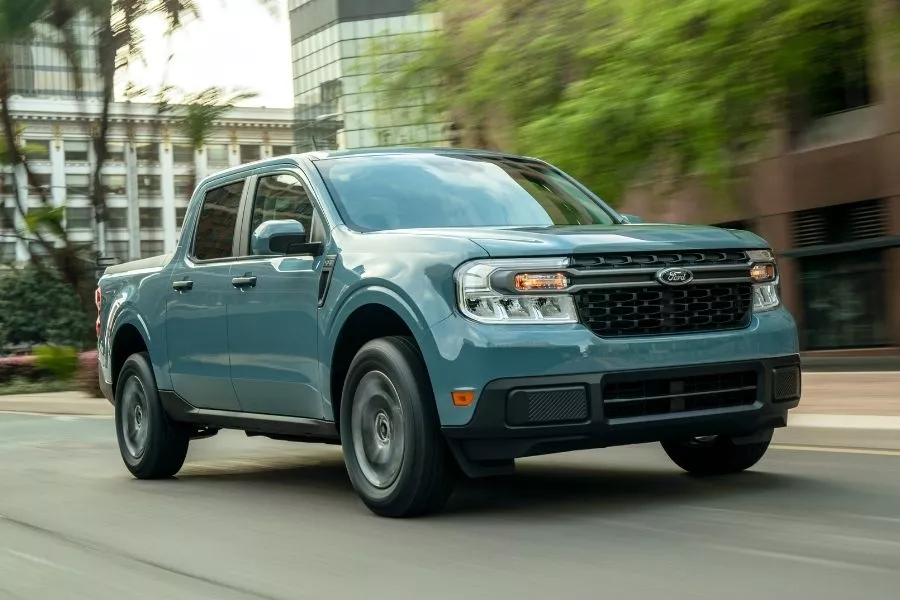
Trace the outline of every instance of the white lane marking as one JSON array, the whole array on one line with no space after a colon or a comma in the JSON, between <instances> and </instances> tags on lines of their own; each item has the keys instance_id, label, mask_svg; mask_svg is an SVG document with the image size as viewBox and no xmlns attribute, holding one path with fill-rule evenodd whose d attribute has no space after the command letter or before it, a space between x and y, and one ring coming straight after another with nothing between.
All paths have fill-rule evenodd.
<instances>
[{"instance_id":1,"label":"white lane marking","mask_svg":"<svg viewBox=\"0 0 900 600\"><path fill-rule=\"evenodd\" d=\"M51 568L68 572L75 573L78 571L43 558L27 553L7 548L6 552L23 560Z\"/></svg>"},{"instance_id":2,"label":"white lane marking","mask_svg":"<svg viewBox=\"0 0 900 600\"><path fill-rule=\"evenodd\" d=\"M776 450L795 451L850 454L900 457L900 450L869 449L861 448L834 447L805 445L781 444L773 444L769 447Z\"/></svg>"},{"instance_id":3,"label":"white lane marking","mask_svg":"<svg viewBox=\"0 0 900 600\"><path fill-rule=\"evenodd\" d=\"M896 416L845 415L791 413L788 418L788 427L847 429L899 430L900 430L900 417Z\"/></svg>"},{"instance_id":4,"label":"white lane marking","mask_svg":"<svg viewBox=\"0 0 900 600\"><path fill-rule=\"evenodd\" d=\"M895 569L884 567L855 563L844 561L769 550L761 550L722 544L710 544L711 547L723 550L780 561L792 561L817 566L881 573L896 573Z\"/></svg>"},{"instance_id":5,"label":"white lane marking","mask_svg":"<svg viewBox=\"0 0 900 600\"><path fill-rule=\"evenodd\" d=\"M67 421L85 419L96 419L103 420L114 419L113 415L78 414L70 414L48 413L22 411L4 410L0 409L0 415L28 416L37 417L51 418L55 420L60 420Z\"/></svg>"}]
</instances>

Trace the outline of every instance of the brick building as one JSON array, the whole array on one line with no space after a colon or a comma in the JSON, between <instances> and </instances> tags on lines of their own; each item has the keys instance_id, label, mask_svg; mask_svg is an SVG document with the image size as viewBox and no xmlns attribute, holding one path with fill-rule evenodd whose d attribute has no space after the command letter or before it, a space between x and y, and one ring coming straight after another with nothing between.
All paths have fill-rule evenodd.
<instances>
[{"instance_id":1,"label":"brick building","mask_svg":"<svg viewBox=\"0 0 900 600\"><path fill-rule=\"evenodd\" d=\"M763 159L746 166L744 182L732 202L715 201L697 184L663 200L644 189L635 189L626 197L622 212L640 215L647 221L706 223L752 230L766 238L780 257L783 300L799 321L802 350L815 354L852 351L856 355L900 354L900 62L890 58L886 43L870 56L861 55L861 64L854 71L865 76L848 79L845 72L825 76L800 115L792 115L781 131L774 131ZM875 15L873 31L886 20Z\"/></svg>"}]
</instances>

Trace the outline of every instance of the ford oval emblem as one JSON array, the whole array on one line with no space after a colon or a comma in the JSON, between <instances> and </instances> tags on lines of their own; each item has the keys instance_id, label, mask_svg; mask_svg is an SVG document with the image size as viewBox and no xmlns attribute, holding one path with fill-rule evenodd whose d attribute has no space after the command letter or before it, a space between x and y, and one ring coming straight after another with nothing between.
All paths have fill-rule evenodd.
<instances>
[{"instance_id":1,"label":"ford oval emblem","mask_svg":"<svg viewBox=\"0 0 900 600\"><path fill-rule=\"evenodd\" d=\"M660 270L656 274L656 279L662 284L670 286L681 286L690 283L694 277L693 273L689 270L677 267L671 267Z\"/></svg>"}]
</instances>

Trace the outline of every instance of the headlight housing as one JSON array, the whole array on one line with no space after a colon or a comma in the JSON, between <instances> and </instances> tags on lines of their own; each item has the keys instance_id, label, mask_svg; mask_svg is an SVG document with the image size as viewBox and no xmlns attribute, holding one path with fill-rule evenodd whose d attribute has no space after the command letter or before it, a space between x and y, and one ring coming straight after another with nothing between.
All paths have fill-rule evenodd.
<instances>
[{"instance_id":1,"label":"headlight housing","mask_svg":"<svg viewBox=\"0 0 900 600\"><path fill-rule=\"evenodd\" d=\"M753 285L753 312L765 312L773 310L780 306L779 279L775 258L771 250L755 250L747 252L751 262L750 274Z\"/></svg>"},{"instance_id":2,"label":"headlight housing","mask_svg":"<svg viewBox=\"0 0 900 600\"><path fill-rule=\"evenodd\" d=\"M565 271L568 259L553 258L549 259L524 259L478 260L467 263L458 268L455 274L458 306L463 315L473 320L484 323L528 324L543 323L554 324L578 322L578 316L572 296L567 292L570 283Z\"/></svg>"}]
</instances>

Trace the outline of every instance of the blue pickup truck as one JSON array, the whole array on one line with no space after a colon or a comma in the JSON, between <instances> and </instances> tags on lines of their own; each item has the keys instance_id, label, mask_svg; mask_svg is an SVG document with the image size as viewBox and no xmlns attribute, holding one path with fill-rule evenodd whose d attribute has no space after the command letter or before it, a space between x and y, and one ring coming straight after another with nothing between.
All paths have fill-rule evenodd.
<instances>
[{"instance_id":1,"label":"blue pickup truck","mask_svg":"<svg viewBox=\"0 0 900 600\"><path fill-rule=\"evenodd\" d=\"M214 435L225 427L279 440L340 444L351 482L367 508L381 516L413 516L441 510L458 478L510 473L519 457L658 441L677 466L695 475L724 475L749 469L764 456L776 428L786 426L788 410L799 404L801 375L796 324L780 301L777 263L767 243L753 233L702 226L649 224L618 214L577 181L542 160L505 154L459 149L388 149L301 154L257 162L214 174L198 184L175 252L107 268L97 290L100 383L114 408L119 447L127 469L140 480L173 477L182 467L190 441Z\"/></svg>"}]
</instances>

